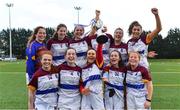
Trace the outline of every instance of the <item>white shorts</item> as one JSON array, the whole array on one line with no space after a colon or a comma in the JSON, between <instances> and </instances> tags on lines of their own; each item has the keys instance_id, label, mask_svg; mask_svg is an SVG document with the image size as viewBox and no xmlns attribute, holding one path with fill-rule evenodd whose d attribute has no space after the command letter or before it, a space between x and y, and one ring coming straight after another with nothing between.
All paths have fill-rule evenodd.
<instances>
[{"instance_id":1,"label":"white shorts","mask_svg":"<svg viewBox=\"0 0 180 110\"><path fill-rule=\"evenodd\" d=\"M57 107L55 106L51 106L46 103L35 103L35 110L56 110Z\"/></svg>"},{"instance_id":2,"label":"white shorts","mask_svg":"<svg viewBox=\"0 0 180 110\"><path fill-rule=\"evenodd\" d=\"M128 109L145 109L144 104L146 100L146 97L144 96L139 96L139 97L132 94L127 94L127 105Z\"/></svg>"}]
</instances>

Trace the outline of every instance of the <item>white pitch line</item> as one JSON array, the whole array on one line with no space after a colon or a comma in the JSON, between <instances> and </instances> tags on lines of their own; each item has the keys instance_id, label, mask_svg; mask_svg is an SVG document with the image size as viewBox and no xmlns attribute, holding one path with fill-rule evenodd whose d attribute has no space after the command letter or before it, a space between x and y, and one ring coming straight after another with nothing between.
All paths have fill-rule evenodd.
<instances>
[{"instance_id":1,"label":"white pitch line","mask_svg":"<svg viewBox=\"0 0 180 110\"><path fill-rule=\"evenodd\" d=\"M25 73L27 72L0 72L0 74L16 74Z\"/></svg>"},{"instance_id":2,"label":"white pitch line","mask_svg":"<svg viewBox=\"0 0 180 110\"><path fill-rule=\"evenodd\" d=\"M180 87L180 84L153 84L154 87Z\"/></svg>"}]
</instances>

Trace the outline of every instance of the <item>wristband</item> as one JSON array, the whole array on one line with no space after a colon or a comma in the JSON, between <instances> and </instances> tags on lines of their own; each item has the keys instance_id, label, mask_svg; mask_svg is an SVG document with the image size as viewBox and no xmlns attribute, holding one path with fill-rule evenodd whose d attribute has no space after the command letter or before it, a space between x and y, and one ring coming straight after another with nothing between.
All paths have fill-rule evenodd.
<instances>
[{"instance_id":1,"label":"wristband","mask_svg":"<svg viewBox=\"0 0 180 110\"><path fill-rule=\"evenodd\" d=\"M146 99L146 101L151 102L151 100L150 99Z\"/></svg>"}]
</instances>

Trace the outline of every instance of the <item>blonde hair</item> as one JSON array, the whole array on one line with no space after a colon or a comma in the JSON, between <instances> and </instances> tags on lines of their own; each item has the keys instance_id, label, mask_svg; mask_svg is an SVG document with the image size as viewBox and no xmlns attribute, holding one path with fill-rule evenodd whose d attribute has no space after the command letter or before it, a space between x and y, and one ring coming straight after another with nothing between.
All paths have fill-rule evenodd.
<instances>
[{"instance_id":1,"label":"blonde hair","mask_svg":"<svg viewBox=\"0 0 180 110\"><path fill-rule=\"evenodd\" d=\"M134 53L138 55L139 61L141 57L139 53L140 52L134 51L132 51L128 53L128 59L130 55L130 54Z\"/></svg>"}]
</instances>

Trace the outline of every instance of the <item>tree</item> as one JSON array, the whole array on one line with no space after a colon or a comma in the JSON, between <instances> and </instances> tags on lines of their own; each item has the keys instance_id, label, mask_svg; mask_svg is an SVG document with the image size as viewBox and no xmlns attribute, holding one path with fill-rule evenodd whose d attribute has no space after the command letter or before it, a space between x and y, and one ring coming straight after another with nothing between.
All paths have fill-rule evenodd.
<instances>
[{"instance_id":1,"label":"tree","mask_svg":"<svg viewBox=\"0 0 180 110\"><path fill-rule=\"evenodd\" d=\"M166 57L169 58L180 58L180 48L179 50L180 44L180 30L177 28L173 29L171 29L168 31L168 35L167 36L164 40L165 44L163 45L167 47L165 49L164 47L164 52L163 52Z\"/></svg>"},{"instance_id":2,"label":"tree","mask_svg":"<svg viewBox=\"0 0 180 110\"><path fill-rule=\"evenodd\" d=\"M149 51L156 51L157 54L159 54L155 57L158 58L162 58L163 54L162 56L163 48L164 48L163 45L164 41L161 35L157 35L150 44L148 48Z\"/></svg>"},{"instance_id":3,"label":"tree","mask_svg":"<svg viewBox=\"0 0 180 110\"><path fill-rule=\"evenodd\" d=\"M177 28L173 29L170 29L166 38L162 39L164 38L160 35L157 35L154 39L150 44L148 49L151 51L153 50L157 52L158 54L159 55L155 58L180 58L180 48L179 50L180 44L180 30ZM20 28L16 29L12 29L12 48L13 56L17 57L19 59L24 59L25 57L25 52L26 46L28 39L31 35L32 34L32 30L28 29ZM4 30L0 31L0 57L4 55L7 56L9 56L9 29L2 29ZM46 29L47 36L46 41L51 38L53 34L55 31L53 28L49 27ZM73 37L73 32L68 31L67 35L71 38ZM150 32L151 31L145 32L144 30L144 34L146 34Z\"/></svg>"}]
</instances>

